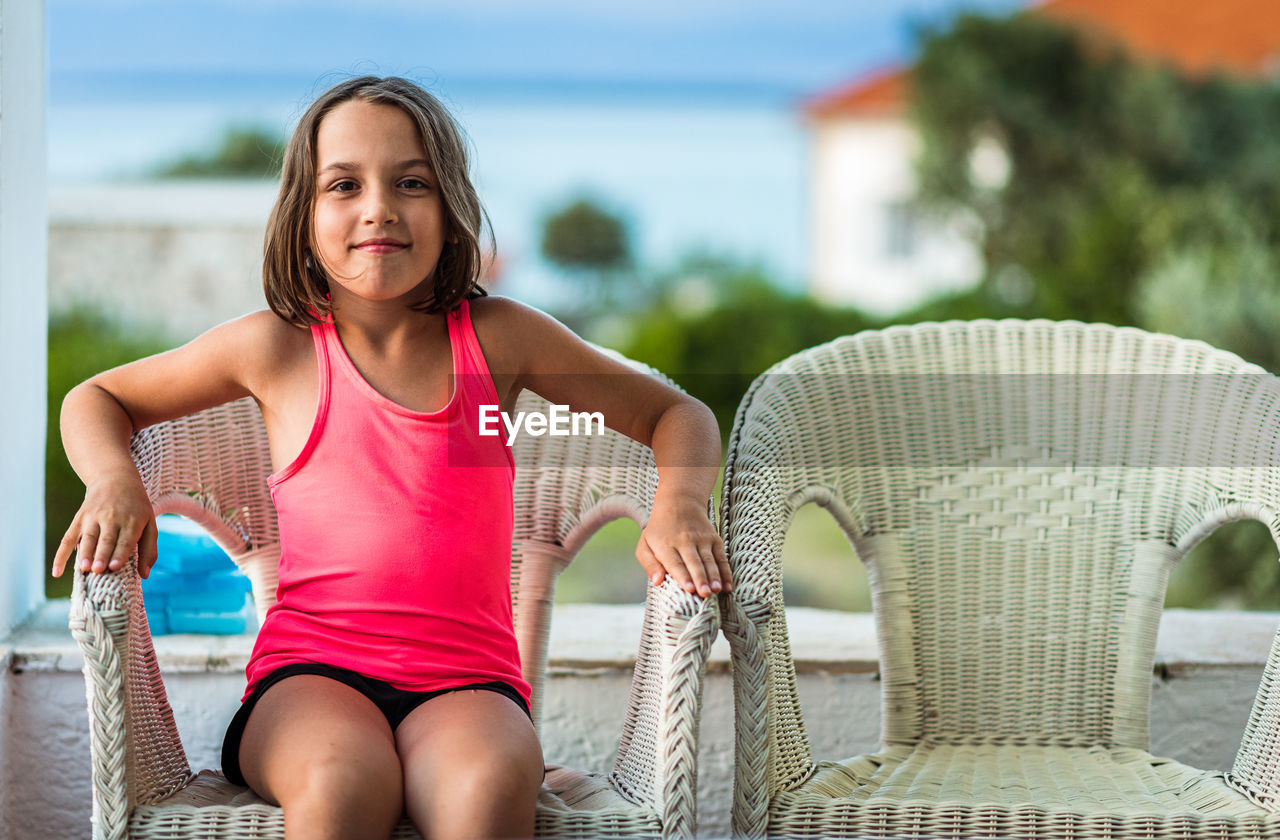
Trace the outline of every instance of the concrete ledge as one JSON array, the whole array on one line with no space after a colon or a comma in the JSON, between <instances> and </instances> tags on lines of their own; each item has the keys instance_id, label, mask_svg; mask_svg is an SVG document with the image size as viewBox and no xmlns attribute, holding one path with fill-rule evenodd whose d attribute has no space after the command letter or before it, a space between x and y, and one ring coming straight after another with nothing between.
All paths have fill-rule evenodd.
<instances>
[{"instance_id":1,"label":"concrete ledge","mask_svg":"<svg viewBox=\"0 0 1280 840\"><path fill-rule=\"evenodd\" d=\"M1189 668L1263 666L1280 623L1280 613L1213 611L1176 609L1164 611L1157 643L1156 673L1169 676ZM643 619L642 605L570 604L554 608L547 666L551 675L630 670L634 663ZM878 673L877 639L873 615L806 608L788 609L788 628L798 673ZM80 672L83 658L67 628L69 601L48 601L38 614L0 647L0 658L13 670ZM212 636L175 634L154 637L157 657L163 671L175 673L236 673L244 671L253 645L253 635ZM709 670L727 670L730 657L727 642L721 636L713 648Z\"/></svg>"},{"instance_id":2,"label":"concrete ledge","mask_svg":"<svg viewBox=\"0 0 1280 840\"><path fill-rule=\"evenodd\" d=\"M37 617L0 647L0 789L12 785L8 811L0 825L0 836L89 838L90 815L88 731L80 653L67 628L68 603L47 603ZM1228 770L1233 762L1280 614L1170 610L1164 615L1152 679L1151 751L1205 769ZM642 617L640 605L565 605L555 610L540 736L547 760L596 772L609 772L621 731ZM789 616L805 725L816 759L838 759L875 750L879 739L881 701L873 618L869 615L793 608ZM199 768L218 765L222 733L239 704L251 636L158 636L156 646L177 725L192 764ZM699 822L702 836L727 837L731 830L734 706L726 643L718 641L704 689L699 756Z\"/></svg>"},{"instance_id":3,"label":"concrete ledge","mask_svg":"<svg viewBox=\"0 0 1280 840\"><path fill-rule=\"evenodd\" d=\"M554 608L548 666L550 674L579 674L591 671L630 671L634 664L643 621L643 605L572 604ZM84 658L68 629L69 603L66 599L47 602L38 613L0 645L0 655L10 654L10 669L80 673ZM172 634L153 637L157 659L163 671L170 673L243 673L254 643L254 633L235 635L204 635ZM713 667L727 668L729 653L727 642L721 637L712 649Z\"/></svg>"}]
</instances>

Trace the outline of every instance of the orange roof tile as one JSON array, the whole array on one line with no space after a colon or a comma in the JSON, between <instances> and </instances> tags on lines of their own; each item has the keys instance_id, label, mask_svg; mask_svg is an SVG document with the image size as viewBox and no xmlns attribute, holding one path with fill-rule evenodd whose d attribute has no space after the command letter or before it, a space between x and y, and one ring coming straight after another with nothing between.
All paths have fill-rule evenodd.
<instances>
[{"instance_id":1,"label":"orange roof tile","mask_svg":"<svg viewBox=\"0 0 1280 840\"><path fill-rule=\"evenodd\" d=\"M1219 71L1237 75L1263 78L1280 76L1280 4L1271 0L1059 0L1045 0L1029 11L1116 38L1142 59L1170 62L1185 72L1195 74ZM866 75L808 99L801 107L810 118L819 120L839 116L865 116L902 111L911 74L907 66Z\"/></svg>"},{"instance_id":2,"label":"orange roof tile","mask_svg":"<svg viewBox=\"0 0 1280 840\"><path fill-rule=\"evenodd\" d=\"M1269 0L1189 0L1122 0L1048 0L1033 11L1053 19L1109 34L1124 43L1134 54L1145 59L1170 62L1185 72L1197 74L1219 71L1250 77L1269 77L1280 71L1280 4Z\"/></svg>"},{"instance_id":3,"label":"orange roof tile","mask_svg":"<svg viewBox=\"0 0 1280 840\"><path fill-rule=\"evenodd\" d=\"M876 113L898 113L906 97L909 73L905 68L895 68L860 78L854 83L812 97L801 106L810 118L816 119L853 113L868 115Z\"/></svg>"}]
</instances>

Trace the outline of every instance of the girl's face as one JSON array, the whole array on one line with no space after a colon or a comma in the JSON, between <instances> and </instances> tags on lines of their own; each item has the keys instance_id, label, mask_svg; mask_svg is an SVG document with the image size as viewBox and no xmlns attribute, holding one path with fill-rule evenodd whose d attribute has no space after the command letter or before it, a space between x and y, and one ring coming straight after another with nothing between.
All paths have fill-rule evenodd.
<instances>
[{"instance_id":1,"label":"girl's face","mask_svg":"<svg viewBox=\"0 0 1280 840\"><path fill-rule=\"evenodd\" d=\"M430 292L429 282L442 251L446 235L445 213L437 182L413 121L398 107L351 100L333 109L319 124L316 142L316 179L311 248L330 277L330 294L336 308L348 294L374 302L407 298L416 303Z\"/></svg>"}]
</instances>

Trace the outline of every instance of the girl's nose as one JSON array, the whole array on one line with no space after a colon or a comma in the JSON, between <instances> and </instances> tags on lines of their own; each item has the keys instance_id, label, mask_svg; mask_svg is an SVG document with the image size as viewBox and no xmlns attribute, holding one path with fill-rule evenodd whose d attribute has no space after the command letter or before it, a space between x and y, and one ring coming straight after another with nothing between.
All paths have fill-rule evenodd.
<instances>
[{"instance_id":1,"label":"girl's nose","mask_svg":"<svg viewBox=\"0 0 1280 840\"><path fill-rule=\"evenodd\" d=\"M365 222L378 225L395 223L398 219L394 201L388 191L377 188L370 188L367 193L367 198L363 209Z\"/></svg>"}]
</instances>

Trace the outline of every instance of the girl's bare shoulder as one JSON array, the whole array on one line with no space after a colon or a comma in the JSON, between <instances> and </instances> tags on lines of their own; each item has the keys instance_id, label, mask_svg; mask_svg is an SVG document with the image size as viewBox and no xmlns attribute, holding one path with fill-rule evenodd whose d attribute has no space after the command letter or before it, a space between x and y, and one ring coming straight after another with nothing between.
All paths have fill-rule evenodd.
<instances>
[{"instance_id":1,"label":"girl's bare shoulder","mask_svg":"<svg viewBox=\"0 0 1280 840\"><path fill-rule=\"evenodd\" d=\"M123 406L138 428L191 413L250 394L260 401L283 382L306 370L309 341L306 330L292 327L269 312L250 314L221 324L180 347L96 374L87 382L108 392Z\"/></svg>"},{"instance_id":2,"label":"girl's bare shoulder","mask_svg":"<svg viewBox=\"0 0 1280 840\"><path fill-rule=\"evenodd\" d=\"M220 326L209 334L220 333L216 340L234 357L247 385L256 393L262 390L263 383L273 382L302 368L309 369L314 367L313 340L309 329L288 322L268 310L261 310L241 317Z\"/></svg>"},{"instance_id":3,"label":"girl's bare shoulder","mask_svg":"<svg viewBox=\"0 0 1280 840\"><path fill-rule=\"evenodd\" d=\"M238 317L214 327L188 344L158 358L167 360L167 378L184 375L211 383L222 382L224 391L238 390L262 400L283 380L287 380L314 365L310 330L286 322L270 311L262 310Z\"/></svg>"},{"instance_id":4,"label":"girl's bare shoulder","mask_svg":"<svg viewBox=\"0 0 1280 840\"><path fill-rule=\"evenodd\" d=\"M478 333L490 332L510 343L521 343L549 332L575 337L571 331L554 317L537 308L503 296L490 295L469 301L471 316Z\"/></svg>"},{"instance_id":5,"label":"girl's bare shoulder","mask_svg":"<svg viewBox=\"0 0 1280 840\"><path fill-rule=\"evenodd\" d=\"M238 351L248 359L256 358L267 363L273 360L268 355L282 354L286 356L311 347L310 331L306 328L289 323L269 310L260 310L228 321L212 329L198 340L218 345L218 349L234 353Z\"/></svg>"},{"instance_id":6,"label":"girl's bare shoulder","mask_svg":"<svg viewBox=\"0 0 1280 840\"><path fill-rule=\"evenodd\" d=\"M527 305L506 297L491 295L470 300L469 307L472 323L492 371L517 371L527 349L527 337L541 319L550 320L549 316Z\"/></svg>"},{"instance_id":7,"label":"girl's bare shoulder","mask_svg":"<svg viewBox=\"0 0 1280 840\"><path fill-rule=\"evenodd\" d=\"M498 295L487 295L480 297L474 298L469 301L469 308L473 322L478 328L481 324L498 323L505 323L513 319L519 319L526 318L533 314L543 314L534 308L510 298Z\"/></svg>"},{"instance_id":8,"label":"girl's bare shoulder","mask_svg":"<svg viewBox=\"0 0 1280 840\"><path fill-rule=\"evenodd\" d=\"M471 301L472 320L492 370L513 371L523 375L574 373L630 373L629 369L582 339L554 317L540 310L509 298L490 296ZM494 358L504 362L506 367L495 367Z\"/></svg>"},{"instance_id":9,"label":"girl's bare shoulder","mask_svg":"<svg viewBox=\"0 0 1280 840\"><path fill-rule=\"evenodd\" d=\"M311 333L308 328L290 323L269 310L259 310L230 322L226 326L233 326L246 341L263 349L270 349L285 353L294 353L309 349L312 344Z\"/></svg>"}]
</instances>

